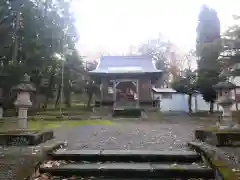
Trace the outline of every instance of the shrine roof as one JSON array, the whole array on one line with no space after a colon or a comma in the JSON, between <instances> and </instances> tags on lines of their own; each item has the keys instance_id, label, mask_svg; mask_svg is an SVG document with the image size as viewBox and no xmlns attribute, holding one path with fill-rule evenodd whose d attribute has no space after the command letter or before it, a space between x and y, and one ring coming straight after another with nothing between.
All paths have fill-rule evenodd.
<instances>
[{"instance_id":1,"label":"shrine roof","mask_svg":"<svg viewBox=\"0 0 240 180\"><path fill-rule=\"evenodd\" d=\"M144 56L102 56L98 65L96 69L92 71L90 71L90 73L97 74L135 74L150 73L163 72L160 70L156 69L156 68L151 58L152 57Z\"/></svg>"}]
</instances>

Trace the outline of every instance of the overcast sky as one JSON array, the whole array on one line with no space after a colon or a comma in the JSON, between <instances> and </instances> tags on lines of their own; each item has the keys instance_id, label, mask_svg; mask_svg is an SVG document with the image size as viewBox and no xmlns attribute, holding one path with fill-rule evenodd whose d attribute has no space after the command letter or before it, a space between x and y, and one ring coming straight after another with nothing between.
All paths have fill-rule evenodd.
<instances>
[{"instance_id":1,"label":"overcast sky","mask_svg":"<svg viewBox=\"0 0 240 180\"><path fill-rule=\"evenodd\" d=\"M185 51L195 46L196 31L197 19L200 8L204 3L215 9L218 13L221 23L222 30L233 23L232 14L236 14L238 12L240 5L240 0L73 0L72 6L77 20L76 24L79 31L80 37L78 48L82 55L88 55L89 53L102 52L108 52L119 53L126 52L131 45L137 45L150 38L155 37L160 33L168 38L182 50Z\"/></svg>"}]
</instances>

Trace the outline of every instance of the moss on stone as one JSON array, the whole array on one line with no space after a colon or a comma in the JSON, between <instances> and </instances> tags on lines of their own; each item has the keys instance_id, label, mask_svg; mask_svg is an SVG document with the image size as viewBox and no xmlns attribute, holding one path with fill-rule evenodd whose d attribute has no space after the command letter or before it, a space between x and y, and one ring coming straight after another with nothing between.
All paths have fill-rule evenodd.
<instances>
[{"instance_id":1,"label":"moss on stone","mask_svg":"<svg viewBox=\"0 0 240 180\"><path fill-rule=\"evenodd\" d=\"M199 153L204 157L203 159L208 163L206 164L210 164L213 169L218 170L218 172L222 175L224 180L240 180L240 172L235 172L223 161L218 160L215 158L213 157L216 157L216 153L217 152L208 150L201 145L196 143L189 143L188 145Z\"/></svg>"},{"instance_id":2,"label":"moss on stone","mask_svg":"<svg viewBox=\"0 0 240 180\"><path fill-rule=\"evenodd\" d=\"M217 160L213 160L213 158L211 158L211 162L215 167L221 174L223 176L224 180L240 180L240 174L233 172L232 169L227 166L224 162Z\"/></svg>"},{"instance_id":3,"label":"moss on stone","mask_svg":"<svg viewBox=\"0 0 240 180\"><path fill-rule=\"evenodd\" d=\"M227 165L225 163L220 161L214 160L212 160L212 163L217 167L225 167Z\"/></svg>"},{"instance_id":4,"label":"moss on stone","mask_svg":"<svg viewBox=\"0 0 240 180\"><path fill-rule=\"evenodd\" d=\"M221 133L225 134L225 133L229 134L233 134L240 133L240 131L238 130L233 130L235 129L231 130L227 129L225 130L221 130L216 127L210 127L212 128L201 129L200 132L202 130L203 131L215 133Z\"/></svg>"},{"instance_id":5,"label":"moss on stone","mask_svg":"<svg viewBox=\"0 0 240 180\"><path fill-rule=\"evenodd\" d=\"M223 167L219 167L221 168L218 168L222 175L223 175L224 179L229 180L237 180L237 176L235 176L235 175L229 168Z\"/></svg>"},{"instance_id":6,"label":"moss on stone","mask_svg":"<svg viewBox=\"0 0 240 180\"><path fill-rule=\"evenodd\" d=\"M201 129L197 129L196 131L204 133L205 131L205 133L220 134L227 134L231 135L240 134L240 130L234 130L236 129L229 130L231 129L221 130L214 127L210 127L212 128Z\"/></svg>"},{"instance_id":7,"label":"moss on stone","mask_svg":"<svg viewBox=\"0 0 240 180\"><path fill-rule=\"evenodd\" d=\"M183 167L177 166L169 166L169 169L181 171L184 171L185 169Z\"/></svg>"}]
</instances>

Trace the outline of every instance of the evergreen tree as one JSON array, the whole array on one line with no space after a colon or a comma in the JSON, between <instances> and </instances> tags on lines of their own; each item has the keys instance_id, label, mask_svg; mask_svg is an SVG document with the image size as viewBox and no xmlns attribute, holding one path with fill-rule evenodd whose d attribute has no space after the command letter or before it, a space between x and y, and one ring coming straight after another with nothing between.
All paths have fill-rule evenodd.
<instances>
[{"instance_id":1,"label":"evergreen tree","mask_svg":"<svg viewBox=\"0 0 240 180\"><path fill-rule=\"evenodd\" d=\"M223 45L223 50L220 56L224 66L223 70L221 75L222 75L225 77L231 77L233 78L237 76L240 76L240 65L239 67L240 61L240 18L239 16L235 16L235 24L226 31L223 36L223 41L224 47Z\"/></svg>"},{"instance_id":2,"label":"evergreen tree","mask_svg":"<svg viewBox=\"0 0 240 180\"><path fill-rule=\"evenodd\" d=\"M208 102L210 102L210 112L213 112L213 104L216 98L216 93L212 86L219 82L219 76L221 67L221 63L218 59L221 49L220 28L220 22L217 13L214 9L210 8L205 5L203 5L199 14L198 22L197 31L196 50L198 58L198 78L197 82L199 91L202 93L204 99Z\"/></svg>"},{"instance_id":3,"label":"evergreen tree","mask_svg":"<svg viewBox=\"0 0 240 180\"><path fill-rule=\"evenodd\" d=\"M76 52L75 46L78 40L78 35L77 30L74 24L75 20L70 8L70 1L58 0L5 0L0 2L0 37L1 41L0 46L0 72L8 77L1 81L2 87L6 95L8 95L10 90L13 85L18 84L24 73L28 73L31 77L31 81L37 85L37 93L45 94L46 98L46 105L48 100L53 94L54 88L57 84L61 88L61 73L62 65L61 60L66 59L64 78L64 92L66 100L65 102L69 105L71 85L74 80L79 78L72 75L73 71L81 77L83 69L80 56ZM71 55L67 52L70 48L73 52Z\"/></svg>"}]
</instances>

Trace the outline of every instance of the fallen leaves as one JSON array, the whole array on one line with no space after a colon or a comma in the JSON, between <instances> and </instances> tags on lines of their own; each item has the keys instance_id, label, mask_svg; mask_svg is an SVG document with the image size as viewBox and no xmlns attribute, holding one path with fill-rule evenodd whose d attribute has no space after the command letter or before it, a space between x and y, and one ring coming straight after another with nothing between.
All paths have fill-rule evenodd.
<instances>
[{"instance_id":1,"label":"fallen leaves","mask_svg":"<svg viewBox=\"0 0 240 180\"><path fill-rule=\"evenodd\" d=\"M51 174L45 173L42 174L37 177L33 178L33 180L77 180L77 177L73 176L72 176L68 178L62 178L54 176L51 176ZM85 178L79 178L82 180Z\"/></svg>"},{"instance_id":2,"label":"fallen leaves","mask_svg":"<svg viewBox=\"0 0 240 180\"><path fill-rule=\"evenodd\" d=\"M63 160L59 161L48 161L43 163L42 165L44 168L59 167L60 165L64 165L69 163L68 162Z\"/></svg>"},{"instance_id":3,"label":"fallen leaves","mask_svg":"<svg viewBox=\"0 0 240 180\"><path fill-rule=\"evenodd\" d=\"M233 168L232 171L235 172L240 172L240 169L237 169Z\"/></svg>"},{"instance_id":4,"label":"fallen leaves","mask_svg":"<svg viewBox=\"0 0 240 180\"><path fill-rule=\"evenodd\" d=\"M171 167L177 167L179 165L175 163L174 163L169 166Z\"/></svg>"}]
</instances>

